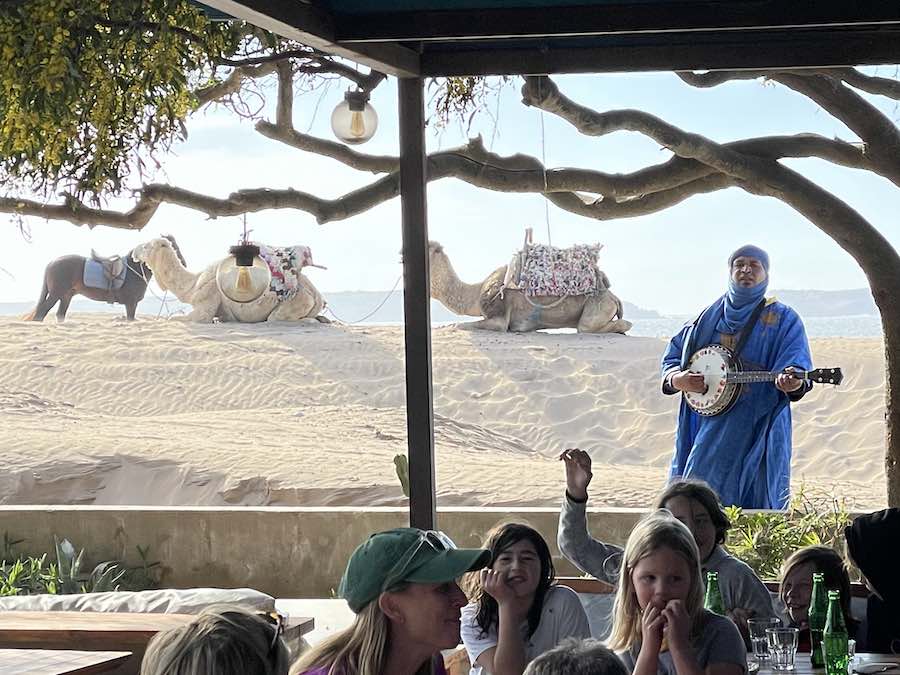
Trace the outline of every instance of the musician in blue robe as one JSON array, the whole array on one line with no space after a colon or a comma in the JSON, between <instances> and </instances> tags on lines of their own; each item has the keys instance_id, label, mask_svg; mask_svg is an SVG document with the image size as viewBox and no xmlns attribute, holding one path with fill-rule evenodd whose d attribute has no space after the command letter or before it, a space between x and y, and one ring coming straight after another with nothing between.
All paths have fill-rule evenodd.
<instances>
[{"instance_id":1,"label":"musician in blue robe","mask_svg":"<svg viewBox=\"0 0 900 675\"><path fill-rule=\"evenodd\" d=\"M764 250L747 244L734 252L728 260L730 279L727 292L672 338L662 358L662 392L668 394L690 391L701 393L706 390L704 375L688 372L688 361L696 350L711 344L719 344L734 349L752 322L739 354L744 370L761 370L780 373L774 381L744 385L738 399L730 409L716 416L700 416L681 397L674 454L669 477L699 478L706 481L717 491L723 503L747 508L784 509L788 505L790 493L790 465L792 452L790 403L797 401L812 387L810 383L782 371L793 369L811 370L811 358L805 329L797 313L786 305L764 297L768 282L769 258Z\"/></svg>"}]
</instances>

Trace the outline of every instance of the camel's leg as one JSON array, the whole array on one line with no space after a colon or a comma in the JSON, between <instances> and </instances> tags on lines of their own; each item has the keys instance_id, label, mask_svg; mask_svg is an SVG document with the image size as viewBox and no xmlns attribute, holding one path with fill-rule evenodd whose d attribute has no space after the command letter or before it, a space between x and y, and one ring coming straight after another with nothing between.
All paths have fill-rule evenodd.
<instances>
[{"instance_id":1,"label":"camel's leg","mask_svg":"<svg viewBox=\"0 0 900 675\"><path fill-rule=\"evenodd\" d=\"M506 332L508 329L508 320L502 316L470 322L463 322L455 324L457 328L465 330L490 330L500 332Z\"/></svg>"},{"instance_id":2,"label":"camel's leg","mask_svg":"<svg viewBox=\"0 0 900 675\"><path fill-rule=\"evenodd\" d=\"M590 299L585 304L577 326L578 332L589 333L624 333L632 327L631 322L623 319L616 319L618 305L607 293Z\"/></svg>"},{"instance_id":3,"label":"camel's leg","mask_svg":"<svg viewBox=\"0 0 900 675\"><path fill-rule=\"evenodd\" d=\"M73 294L68 294L61 297L57 311L57 318L58 322L64 322L69 305L73 297Z\"/></svg>"},{"instance_id":4,"label":"camel's leg","mask_svg":"<svg viewBox=\"0 0 900 675\"><path fill-rule=\"evenodd\" d=\"M313 309L315 303L305 294L298 292L295 296L288 300L277 305L267 318L268 322L279 321L298 321L305 318L315 318L309 315Z\"/></svg>"},{"instance_id":5,"label":"camel's leg","mask_svg":"<svg viewBox=\"0 0 900 675\"><path fill-rule=\"evenodd\" d=\"M126 316L127 320L131 321L135 320L136 309L137 303L127 303L126 306Z\"/></svg>"},{"instance_id":6,"label":"camel's leg","mask_svg":"<svg viewBox=\"0 0 900 675\"><path fill-rule=\"evenodd\" d=\"M219 309L221 298L220 293L214 279L202 288L191 295L189 302L193 308L187 315L173 316L172 320L201 323L212 323Z\"/></svg>"}]
</instances>

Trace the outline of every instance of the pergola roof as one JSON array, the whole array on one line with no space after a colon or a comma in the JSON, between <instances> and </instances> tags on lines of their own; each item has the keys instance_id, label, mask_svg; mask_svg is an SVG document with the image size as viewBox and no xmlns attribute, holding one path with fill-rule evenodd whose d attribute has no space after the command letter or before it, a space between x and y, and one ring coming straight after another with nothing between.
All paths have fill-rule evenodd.
<instances>
[{"instance_id":1,"label":"pergola roof","mask_svg":"<svg viewBox=\"0 0 900 675\"><path fill-rule=\"evenodd\" d=\"M211 0L203 3L307 44L398 76L524 74L657 70L686 70L807 67L900 63L900 3L887 0L420 0Z\"/></svg>"}]
</instances>

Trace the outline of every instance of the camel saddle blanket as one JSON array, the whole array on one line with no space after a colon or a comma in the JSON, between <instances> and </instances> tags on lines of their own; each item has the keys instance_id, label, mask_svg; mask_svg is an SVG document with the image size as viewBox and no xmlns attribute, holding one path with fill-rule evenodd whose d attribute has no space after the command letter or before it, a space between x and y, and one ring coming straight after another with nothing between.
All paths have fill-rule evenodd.
<instances>
[{"instance_id":1,"label":"camel saddle blanket","mask_svg":"<svg viewBox=\"0 0 900 675\"><path fill-rule=\"evenodd\" d=\"M606 289L603 280L603 276L598 267L598 255L603 245L576 245L565 249L541 244L527 244L522 251L514 255L507 269L504 287L523 290L527 296L534 297L543 296L560 297L584 295L596 295Z\"/></svg>"},{"instance_id":2,"label":"camel saddle blanket","mask_svg":"<svg viewBox=\"0 0 900 675\"><path fill-rule=\"evenodd\" d=\"M127 267L123 264L116 268L112 268L99 261L91 259L85 259L82 282L86 287L107 290L118 290L123 286L127 272Z\"/></svg>"},{"instance_id":3,"label":"camel saddle blanket","mask_svg":"<svg viewBox=\"0 0 900 675\"><path fill-rule=\"evenodd\" d=\"M260 248L260 257L268 264L271 274L270 290L277 296L278 301L283 301L292 298L302 287L299 275L303 267L313 265L312 253L309 247L300 245L281 247L274 247L263 244L258 244Z\"/></svg>"}]
</instances>

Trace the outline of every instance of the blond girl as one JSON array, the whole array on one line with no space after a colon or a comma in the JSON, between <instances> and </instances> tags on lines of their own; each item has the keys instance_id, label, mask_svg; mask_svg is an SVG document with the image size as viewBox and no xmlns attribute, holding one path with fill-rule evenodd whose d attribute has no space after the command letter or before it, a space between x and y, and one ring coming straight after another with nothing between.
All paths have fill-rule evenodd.
<instances>
[{"instance_id":1,"label":"blond girl","mask_svg":"<svg viewBox=\"0 0 900 675\"><path fill-rule=\"evenodd\" d=\"M636 675L743 675L746 671L746 653L743 640L733 621L703 609L703 590L697 545L690 531L667 510L661 509L641 520L632 532L625 547L613 612L613 625L609 646L620 653L627 667Z\"/></svg>"}]
</instances>

